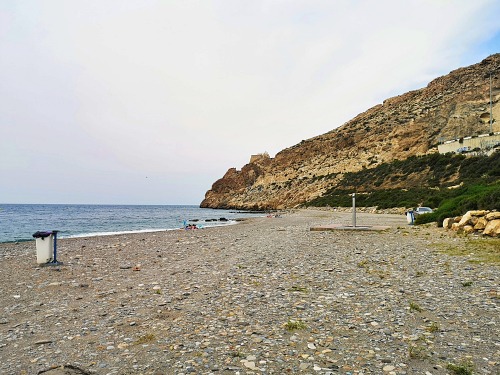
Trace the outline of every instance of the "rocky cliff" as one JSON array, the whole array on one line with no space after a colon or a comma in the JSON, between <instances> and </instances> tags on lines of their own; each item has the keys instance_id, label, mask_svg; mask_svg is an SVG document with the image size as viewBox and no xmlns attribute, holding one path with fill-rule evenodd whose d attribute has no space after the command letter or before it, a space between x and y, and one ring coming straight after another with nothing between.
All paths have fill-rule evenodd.
<instances>
[{"instance_id":1,"label":"rocky cliff","mask_svg":"<svg viewBox=\"0 0 500 375\"><path fill-rule=\"evenodd\" d=\"M424 88L391 98L357 116L343 125L327 133L304 141L280 152L272 159L266 154L252 157L251 162L240 169L232 168L208 190L200 207L251 209L280 209L293 207L322 195L333 184L339 184L346 172L354 172L397 159L402 160L414 155L436 152L438 143L450 139L489 133L490 72L492 72L493 119L500 119L500 54L495 54L477 64L456 70L431 82ZM493 121L493 132L500 132L500 123Z\"/></svg>"}]
</instances>

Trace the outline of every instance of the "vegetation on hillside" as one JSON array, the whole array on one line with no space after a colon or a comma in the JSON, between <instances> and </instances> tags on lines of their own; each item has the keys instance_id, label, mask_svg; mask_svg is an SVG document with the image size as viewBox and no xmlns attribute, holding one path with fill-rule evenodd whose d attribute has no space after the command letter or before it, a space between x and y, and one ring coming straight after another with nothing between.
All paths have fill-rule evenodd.
<instances>
[{"instance_id":1,"label":"vegetation on hillside","mask_svg":"<svg viewBox=\"0 0 500 375\"><path fill-rule=\"evenodd\" d=\"M452 217L459 216L470 210L478 210L483 209L496 210L500 210L500 180L495 183L489 184L483 184L479 183L465 186L456 190L454 196L442 200L435 211L433 213L419 216L416 219L416 224L421 224L436 221L440 227L444 219L448 217Z\"/></svg>"},{"instance_id":2,"label":"vegetation on hillside","mask_svg":"<svg viewBox=\"0 0 500 375\"><path fill-rule=\"evenodd\" d=\"M460 215L469 210L476 209L493 209L500 210L500 151L488 156L467 157L460 155L444 154L434 154L422 156L414 156L404 160L397 160L390 163L384 163L374 168L346 174L340 185L332 186L324 195L306 203L305 206L349 207L352 203L351 193L357 190L356 202L358 206L377 207L381 209L396 207L415 207L421 205L438 209L432 214L423 215L417 218L417 223L436 221L441 225L444 218ZM405 185L405 181L410 181L409 176L418 176L419 186ZM405 186L405 188L382 188L381 186Z\"/></svg>"}]
</instances>

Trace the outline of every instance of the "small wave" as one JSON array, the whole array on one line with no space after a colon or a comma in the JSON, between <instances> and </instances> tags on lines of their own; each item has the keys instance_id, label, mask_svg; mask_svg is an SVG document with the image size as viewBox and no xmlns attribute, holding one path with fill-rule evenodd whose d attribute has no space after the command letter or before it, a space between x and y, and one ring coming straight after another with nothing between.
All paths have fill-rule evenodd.
<instances>
[{"instance_id":1,"label":"small wave","mask_svg":"<svg viewBox=\"0 0 500 375\"><path fill-rule=\"evenodd\" d=\"M101 232L96 232L82 233L70 235L58 235L58 238L81 238L88 237L107 236L127 234L150 233L166 231L178 230L182 230L184 228L163 228L161 229L147 229L135 230L123 231ZM201 229L214 227L218 227L237 224L239 222L235 220L228 220L227 222L221 223L210 223L202 225L198 225L198 229Z\"/></svg>"},{"instance_id":2,"label":"small wave","mask_svg":"<svg viewBox=\"0 0 500 375\"><path fill-rule=\"evenodd\" d=\"M99 232L83 233L71 235L67 235L57 236L60 238L80 238L85 237L106 236L128 234L145 233L158 232L170 230L176 230L174 229L168 229L164 228L166 229L147 229L137 230L123 231L103 232Z\"/></svg>"},{"instance_id":3,"label":"small wave","mask_svg":"<svg viewBox=\"0 0 500 375\"><path fill-rule=\"evenodd\" d=\"M239 222L235 220L229 220L226 222L209 222L202 225L198 225L198 226L200 229L204 228L215 227L219 227L224 226L237 224Z\"/></svg>"}]
</instances>

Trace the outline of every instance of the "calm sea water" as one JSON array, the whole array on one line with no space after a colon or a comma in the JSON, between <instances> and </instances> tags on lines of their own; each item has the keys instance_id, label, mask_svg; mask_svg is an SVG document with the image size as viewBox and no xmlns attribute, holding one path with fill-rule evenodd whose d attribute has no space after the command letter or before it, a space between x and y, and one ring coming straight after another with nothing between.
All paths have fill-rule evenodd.
<instances>
[{"instance_id":1,"label":"calm sea water","mask_svg":"<svg viewBox=\"0 0 500 375\"><path fill-rule=\"evenodd\" d=\"M104 205L24 204L0 204L0 242L9 242L29 240L33 240L32 234L39 231L59 230L58 238L90 236L135 232L146 232L182 228L184 221L197 220L196 225L205 227L234 224L236 219L252 216L263 216L262 214L248 213L226 210L202 209L196 206L150 205ZM207 221L205 220L225 218L229 221Z\"/></svg>"}]
</instances>

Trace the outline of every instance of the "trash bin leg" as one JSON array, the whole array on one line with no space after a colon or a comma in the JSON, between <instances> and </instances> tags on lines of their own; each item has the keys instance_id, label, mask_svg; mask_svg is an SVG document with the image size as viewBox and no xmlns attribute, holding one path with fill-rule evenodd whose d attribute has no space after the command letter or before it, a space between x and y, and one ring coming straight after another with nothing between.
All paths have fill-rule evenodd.
<instances>
[{"instance_id":1,"label":"trash bin leg","mask_svg":"<svg viewBox=\"0 0 500 375\"><path fill-rule=\"evenodd\" d=\"M46 264L48 265L62 265L63 263L58 261L57 258L57 230L53 230L55 231L52 231L53 239L53 260L50 262Z\"/></svg>"},{"instance_id":2,"label":"trash bin leg","mask_svg":"<svg viewBox=\"0 0 500 375\"><path fill-rule=\"evenodd\" d=\"M58 263L57 258L57 233L55 230L53 234L54 236L54 250L53 263Z\"/></svg>"}]
</instances>

